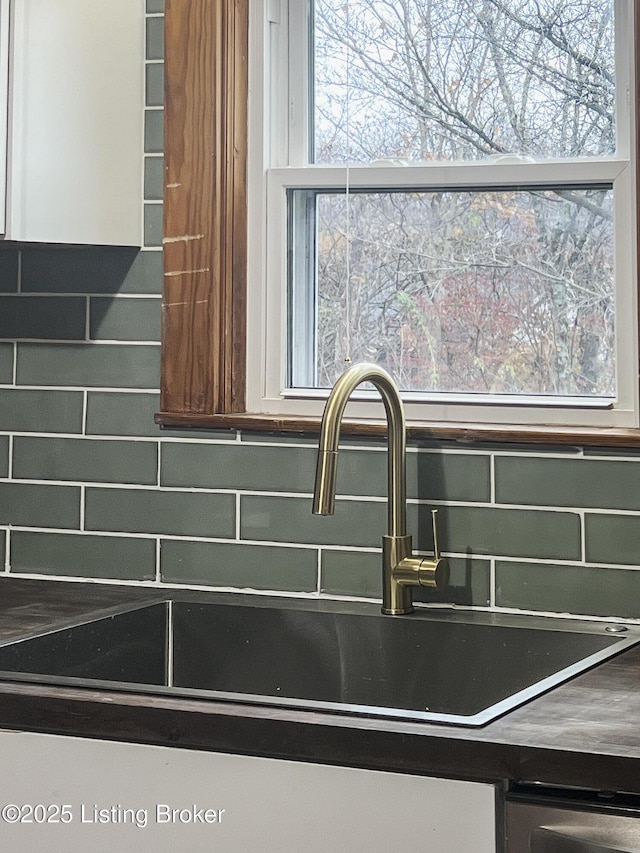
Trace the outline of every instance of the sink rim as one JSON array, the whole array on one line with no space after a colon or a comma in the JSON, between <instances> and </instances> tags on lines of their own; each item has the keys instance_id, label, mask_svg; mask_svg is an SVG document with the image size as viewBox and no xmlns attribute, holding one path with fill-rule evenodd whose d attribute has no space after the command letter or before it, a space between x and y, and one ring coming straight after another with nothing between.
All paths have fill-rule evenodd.
<instances>
[{"instance_id":1,"label":"sink rim","mask_svg":"<svg viewBox=\"0 0 640 853\"><path fill-rule=\"evenodd\" d=\"M304 611L366 616L384 620L411 620L561 631L601 636L609 625L623 625L624 634L610 634L611 644L472 714L443 713L382 706L227 691L205 688L167 685L7 670L0 670L0 682L26 683L225 702L254 707L311 711L373 719L392 719L409 722L443 724L471 728L481 727L622 652L640 642L640 625L619 620L589 620L541 615L503 613L454 607L419 607L412 616L393 617L381 615L378 605L367 602L342 602L333 600L281 599L269 596L260 596L251 599L246 595L213 594L201 599L185 591L178 595L164 593L156 598L98 608L76 617L66 617L41 628L0 640L0 649L149 608L166 607L167 626L171 622L173 604L256 607L280 610L296 609ZM172 652L167 641L167 655Z\"/></svg>"}]
</instances>

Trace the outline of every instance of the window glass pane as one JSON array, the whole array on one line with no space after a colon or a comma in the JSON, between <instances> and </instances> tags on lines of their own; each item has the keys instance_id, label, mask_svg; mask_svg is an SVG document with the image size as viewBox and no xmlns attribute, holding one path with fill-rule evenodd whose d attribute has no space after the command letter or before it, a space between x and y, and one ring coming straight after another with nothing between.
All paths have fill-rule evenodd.
<instances>
[{"instance_id":1,"label":"window glass pane","mask_svg":"<svg viewBox=\"0 0 640 853\"><path fill-rule=\"evenodd\" d=\"M584 188L559 190L407 191L328 192L305 190L291 192L292 227L291 304L304 307L291 311L291 373L293 387L330 387L345 367L345 361L373 361L388 369L404 390L448 392L609 397L615 395L612 189Z\"/></svg>"},{"instance_id":2,"label":"window glass pane","mask_svg":"<svg viewBox=\"0 0 640 853\"><path fill-rule=\"evenodd\" d=\"M509 153L545 158L605 155L615 151L613 0L369 0L314 0L314 82L312 118L315 163L367 162L383 158L400 158L415 162L436 160L477 159Z\"/></svg>"}]
</instances>

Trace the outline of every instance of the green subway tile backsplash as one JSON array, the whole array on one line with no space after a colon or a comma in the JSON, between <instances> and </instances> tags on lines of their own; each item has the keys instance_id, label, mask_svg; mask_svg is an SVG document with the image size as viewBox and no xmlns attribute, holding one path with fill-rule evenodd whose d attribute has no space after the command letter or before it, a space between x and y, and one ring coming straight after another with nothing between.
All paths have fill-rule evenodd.
<instances>
[{"instance_id":1,"label":"green subway tile backsplash","mask_svg":"<svg viewBox=\"0 0 640 853\"><path fill-rule=\"evenodd\" d=\"M16 573L32 573L91 578L129 580L151 580L155 579L156 549L155 540L143 538L99 536L83 534L40 533L14 531L11 537L11 572Z\"/></svg>"},{"instance_id":2,"label":"green subway tile backsplash","mask_svg":"<svg viewBox=\"0 0 640 853\"><path fill-rule=\"evenodd\" d=\"M86 320L86 299L79 297L0 296L0 337L5 338L83 340L85 336Z\"/></svg>"},{"instance_id":3,"label":"green subway tile backsplash","mask_svg":"<svg viewBox=\"0 0 640 853\"><path fill-rule=\"evenodd\" d=\"M161 485L169 486L296 492L311 492L313 488L316 455L312 449L291 447L253 447L234 442L223 444L171 443L162 444Z\"/></svg>"},{"instance_id":4,"label":"green subway tile backsplash","mask_svg":"<svg viewBox=\"0 0 640 853\"><path fill-rule=\"evenodd\" d=\"M145 111L144 132L144 152L150 154L158 154L163 152L164 120L164 113L162 109L148 109Z\"/></svg>"},{"instance_id":5,"label":"green subway tile backsplash","mask_svg":"<svg viewBox=\"0 0 640 853\"><path fill-rule=\"evenodd\" d=\"M386 451L366 450L355 450L342 446L339 452L338 458L336 491L338 495L365 495L382 496L386 495L387 485L387 460ZM312 462L311 477L307 483L306 491L311 492L314 486L316 453L315 446L311 451Z\"/></svg>"},{"instance_id":6,"label":"green subway tile backsplash","mask_svg":"<svg viewBox=\"0 0 640 853\"><path fill-rule=\"evenodd\" d=\"M148 18L146 22L146 58L149 60L159 60L163 59L164 53L164 19L160 17L155 18ZM147 11L161 11L156 9L151 9Z\"/></svg>"},{"instance_id":7,"label":"green subway tile backsplash","mask_svg":"<svg viewBox=\"0 0 640 853\"><path fill-rule=\"evenodd\" d=\"M409 496L427 500L470 501L485 502L490 500L490 457L485 454L448 454L424 452L408 453L407 462L407 489Z\"/></svg>"},{"instance_id":8,"label":"green subway tile backsplash","mask_svg":"<svg viewBox=\"0 0 640 853\"><path fill-rule=\"evenodd\" d=\"M491 589L490 566L489 561L478 559L449 557L450 576L448 586L440 590L423 587L416 589L413 596L414 602L445 604L454 604L460 606L487 607L490 603Z\"/></svg>"},{"instance_id":9,"label":"green subway tile backsplash","mask_svg":"<svg viewBox=\"0 0 640 853\"><path fill-rule=\"evenodd\" d=\"M488 457L442 454L418 451L407 453L407 493L409 497L425 499L467 501L483 501L488 499L490 490ZM387 496L387 448L365 450L355 449L352 445L346 444L340 449L338 467L337 494L349 495ZM308 490L312 489L314 483L311 479Z\"/></svg>"},{"instance_id":10,"label":"green subway tile backsplash","mask_svg":"<svg viewBox=\"0 0 640 853\"><path fill-rule=\"evenodd\" d=\"M640 566L640 517L632 515L598 514L589 513L585 514L585 538L586 558L588 562Z\"/></svg>"},{"instance_id":11,"label":"green subway tile backsplash","mask_svg":"<svg viewBox=\"0 0 640 853\"><path fill-rule=\"evenodd\" d=\"M0 293L12 293L17 291L18 287L18 279L19 255L18 251L6 250L0 250Z\"/></svg>"},{"instance_id":12,"label":"green subway tile backsplash","mask_svg":"<svg viewBox=\"0 0 640 853\"><path fill-rule=\"evenodd\" d=\"M159 374L160 360L159 347L152 344L141 346L122 344L45 344L25 343L18 346L17 383L24 385L64 385L71 386L155 389L159 386Z\"/></svg>"},{"instance_id":13,"label":"green subway tile backsplash","mask_svg":"<svg viewBox=\"0 0 640 853\"><path fill-rule=\"evenodd\" d=\"M6 478L8 476L9 468L9 436L5 435L0 435L0 477Z\"/></svg>"},{"instance_id":14,"label":"green subway tile backsplash","mask_svg":"<svg viewBox=\"0 0 640 853\"><path fill-rule=\"evenodd\" d=\"M332 544L370 547L379 545L386 517L386 505L382 502L373 502L336 500L336 510L333 516L315 516L311 514L311 498L268 497L250 495L241 497L241 535L243 539L316 544Z\"/></svg>"},{"instance_id":15,"label":"green subway tile backsplash","mask_svg":"<svg viewBox=\"0 0 640 853\"><path fill-rule=\"evenodd\" d=\"M381 598L381 553L322 549L322 561L321 590L329 594ZM456 558L450 558L450 582L444 590L436 590L425 588L416 588L413 593L413 602L455 604L461 606L488 606L490 599L490 566L488 561Z\"/></svg>"},{"instance_id":16,"label":"green subway tile backsplash","mask_svg":"<svg viewBox=\"0 0 640 853\"><path fill-rule=\"evenodd\" d=\"M85 526L86 530L120 532L159 534L213 538L232 538L235 534L235 496L230 494L215 494L192 492L178 492L136 489L109 489L87 488L85 502Z\"/></svg>"},{"instance_id":17,"label":"green subway tile backsplash","mask_svg":"<svg viewBox=\"0 0 640 853\"><path fill-rule=\"evenodd\" d=\"M304 447L286 446L280 447L264 445L255 446L242 442L231 445L166 444L163 448L161 481L162 485L310 493L313 489L315 476L316 448L314 444ZM408 457L408 495L445 500L487 500L490 490L488 457L460 456L412 453ZM349 449L343 446L339 453L337 487L337 495L385 496L387 488L387 451Z\"/></svg>"},{"instance_id":18,"label":"green subway tile backsplash","mask_svg":"<svg viewBox=\"0 0 640 853\"><path fill-rule=\"evenodd\" d=\"M0 482L0 525L24 526L60 529L78 528L80 523L80 488L76 486L47 485Z\"/></svg>"},{"instance_id":19,"label":"green subway tile backsplash","mask_svg":"<svg viewBox=\"0 0 640 853\"><path fill-rule=\"evenodd\" d=\"M614 460L505 457L497 457L496 462L496 498L499 503L564 506L640 510L640 491L638 484L640 477L640 460Z\"/></svg>"},{"instance_id":20,"label":"green subway tile backsplash","mask_svg":"<svg viewBox=\"0 0 640 853\"><path fill-rule=\"evenodd\" d=\"M640 618L640 571L620 569L616 570L576 565L559 565L507 562L496 563L496 602L499 606L538 611L553 611L575 615L615 616L626 618Z\"/></svg>"},{"instance_id":21,"label":"green subway tile backsplash","mask_svg":"<svg viewBox=\"0 0 640 853\"><path fill-rule=\"evenodd\" d=\"M160 298L126 298L116 299L101 297L93 297L90 301L90 338L95 340L146 341L160 341L161 303Z\"/></svg>"},{"instance_id":22,"label":"green subway tile backsplash","mask_svg":"<svg viewBox=\"0 0 640 853\"><path fill-rule=\"evenodd\" d=\"M83 395L82 391L60 391L10 388L12 389L0 389L0 430L26 432L80 433L82 429Z\"/></svg>"},{"instance_id":23,"label":"green subway tile backsplash","mask_svg":"<svg viewBox=\"0 0 640 853\"><path fill-rule=\"evenodd\" d=\"M14 440L14 454L13 477L19 479L44 480L64 480L86 482L127 483L141 485L155 485L157 478L157 443L148 441L131 441L24 437L18 436Z\"/></svg>"},{"instance_id":24,"label":"green subway tile backsplash","mask_svg":"<svg viewBox=\"0 0 640 853\"><path fill-rule=\"evenodd\" d=\"M240 432L240 440L244 443L252 443L273 444L274 442L278 444L298 444L312 447L317 451L318 445L318 436L308 435L286 434L278 435L267 432L263 433L253 430L248 430ZM341 448L343 444L342 439L340 444ZM367 444L371 443L368 438Z\"/></svg>"},{"instance_id":25,"label":"green subway tile backsplash","mask_svg":"<svg viewBox=\"0 0 640 853\"><path fill-rule=\"evenodd\" d=\"M163 195L164 183L164 161L162 157L152 156L147 156L144 162L144 198L148 200L161 200Z\"/></svg>"},{"instance_id":26,"label":"green subway tile backsplash","mask_svg":"<svg viewBox=\"0 0 640 853\"><path fill-rule=\"evenodd\" d=\"M314 592L317 586L317 552L311 549L271 547L234 543L210 543L161 540L161 577L166 582L241 588L260 590L283 590L291 592Z\"/></svg>"},{"instance_id":27,"label":"green subway tile backsplash","mask_svg":"<svg viewBox=\"0 0 640 853\"><path fill-rule=\"evenodd\" d=\"M139 252L132 265L121 288L117 291L123 294L127 293L144 294L161 294L163 278L163 256L161 251L150 250Z\"/></svg>"},{"instance_id":28,"label":"green subway tile backsplash","mask_svg":"<svg viewBox=\"0 0 640 853\"><path fill-rule=\"evenodd\" d=\"M162 236L163 220L162 207L157 204L145 204L144 209L144 242L145 246L158 247L162 245Z\"/></svg>"},{"instance_id":29,"label":"green subway tile backsplash","mask_svg":"<svg viewBox=\"0 0 640 853\"><path fill-rule=\"evenodd\" d=\"M153 436L161 432L154 422L154 414L159 408L159 395L155 393L111 392L89 391L87 395L86 433L90 435L110 435Z\"/></svg>"},{"instance_id":30,"label":"green subway tile backsplash","mask_svg":"<svg viewBox=\"0 0 640 853\"><path fill-rule=\"evenodd\" d=\"M162 287L162 253L158 251L140 251L136 249L115 247L76 248L22 250L21 290L25 293L97 294L160 294Z\"/></svg>"},{"instance_id":31,"label":"green subway tile backsplash","mask_svg":"<svg viewBox=\"0 0 640 853\"><path fill-rule=\"evenodd\" d=\"M161 435L165 438L170 438L202 441L207 440L217 439L230 442L237 440L238 432L235 430L224 428L215 429L174 427L176 428L161 427Z\"/></svg>"},{"instance_id":32,"label":"green subway tile backsplash","mask_svg":"<svg viewBox=\"0 0 640 853\"><path fill-rule=\"evenodd\" d=\"M145 102L147 106L157 106L162 107L164 102L164 68L162 63L151 63L146 66L145 81Z\"/></svg>"},{"instance_id":33,"label":"green subway tile backsplash","mask_svg":"<svg viewBox=\"0 0 640 853\"><path fill-rule=\"evenodd\" d=\"M107 293L122 292L129 289L128 281L131 276L140 254L137 249L116 247L64 248L51 249L39 248L22 251L21 280L21 288L24 293Z\"/></svg>"},{"instance_id":34,"label":"green subway tile backsplash","mask_svg":"<svg viewBox=\"0 0 640 853\"><path fill-rule=\"evenodd\" d=\"M326 593L336 595L359 596L380 599L382 594L381 573L381 554L372 552L343 551L323 549L321 559L321 590Z\"/></svg>"},{"instance_id":35,"label":"green subway tile backsplash","mask_svg":"<svg viewBox=\"0 0 640 853\"><path fill-rule=\"evenodd\" d=\"M0 384L9 384L13 382L14 349L14 345L11 343L0 343Z\"/></svg>"},{"instance_id":36,"label":"green subway tile backsplash","mask_svg":"<svg viewBox=\"0 0 640 853\"><path fill-rule=\"evenodd\" d=\"M510 510L480 507L444 506L438 509L438 525L441 550L465 554L514 556L574 560L581 558L581 531L580 518L577 513L524 510ZM432 534L431 507L421 505L409 507L410 528L417 532L415 539L418 548L427 550L433 547Z\"/></svg>"}]
</instances>

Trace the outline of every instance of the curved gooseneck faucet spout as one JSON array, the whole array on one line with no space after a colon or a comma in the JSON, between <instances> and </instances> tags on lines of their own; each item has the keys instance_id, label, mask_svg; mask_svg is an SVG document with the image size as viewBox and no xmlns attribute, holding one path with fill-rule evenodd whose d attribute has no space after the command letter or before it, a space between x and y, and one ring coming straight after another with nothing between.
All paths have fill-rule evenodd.
<instances>
[{"instance_id":1,"label":"curved gooseneck faucet spout","mask_svg":"<svg viewBox=\"0 0 640 853\"><path fill-rule=\"evenodd\" d=\"M435 552L433 561L412 557L411 537L406 534L406 431L403 405L395 382L385 370L374 364L362 363L348 368L336 382L327 401L322 420L312 513L322 515L333 514L334 510L340 428L346 405L353 392L360 384L369 381L378 389L384 403L388 427L388 533L383 538L383 612L394 616L413 612L412 586L444 586L448 581L448 564L438 553L434 514L434 538Z\"/></svg>"},{"instance_id":2,"label":"curved gooseneck faucet spout","mask_svg":"<svg viewBox=\"0 0 640 853\"><path fill-rule=\"evenodd\" d=\"M336 382L327 401L323 416L319 446L313 509L313 513L322 515L333 514L337 468L337 461L340 427L346 405L353 392L360 384L369 381L378 389L384 403L388 425L388 526L387 531L389 536L406 536L406 436L404 411L396 384L386 371L374 364L362 363L347 369Z\"/></svg>"}]
</instances>

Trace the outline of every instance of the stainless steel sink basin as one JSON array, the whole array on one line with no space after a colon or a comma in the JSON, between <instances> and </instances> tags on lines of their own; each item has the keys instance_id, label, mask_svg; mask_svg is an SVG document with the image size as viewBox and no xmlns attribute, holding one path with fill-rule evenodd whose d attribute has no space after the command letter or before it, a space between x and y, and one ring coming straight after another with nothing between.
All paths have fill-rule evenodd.
<instances>
[{"instance_id":1,"label":"stainless steel sink basin","mask_svg":"<svg viewBox=\"0 0 640 853\"><path fill-rule=\"evenodd\" d=\"M4 678L214 698L255 704L320 709L334 712L479 726L639 641L640 635L635 627L621 634L609 633L605 624L472 613L423 611L407 617L384 617L365 605L354 605L351 612L306 608L298 602L284 605L169 601L117 612L0 646L0 678Z\"/></svg>"}]
</instances>

